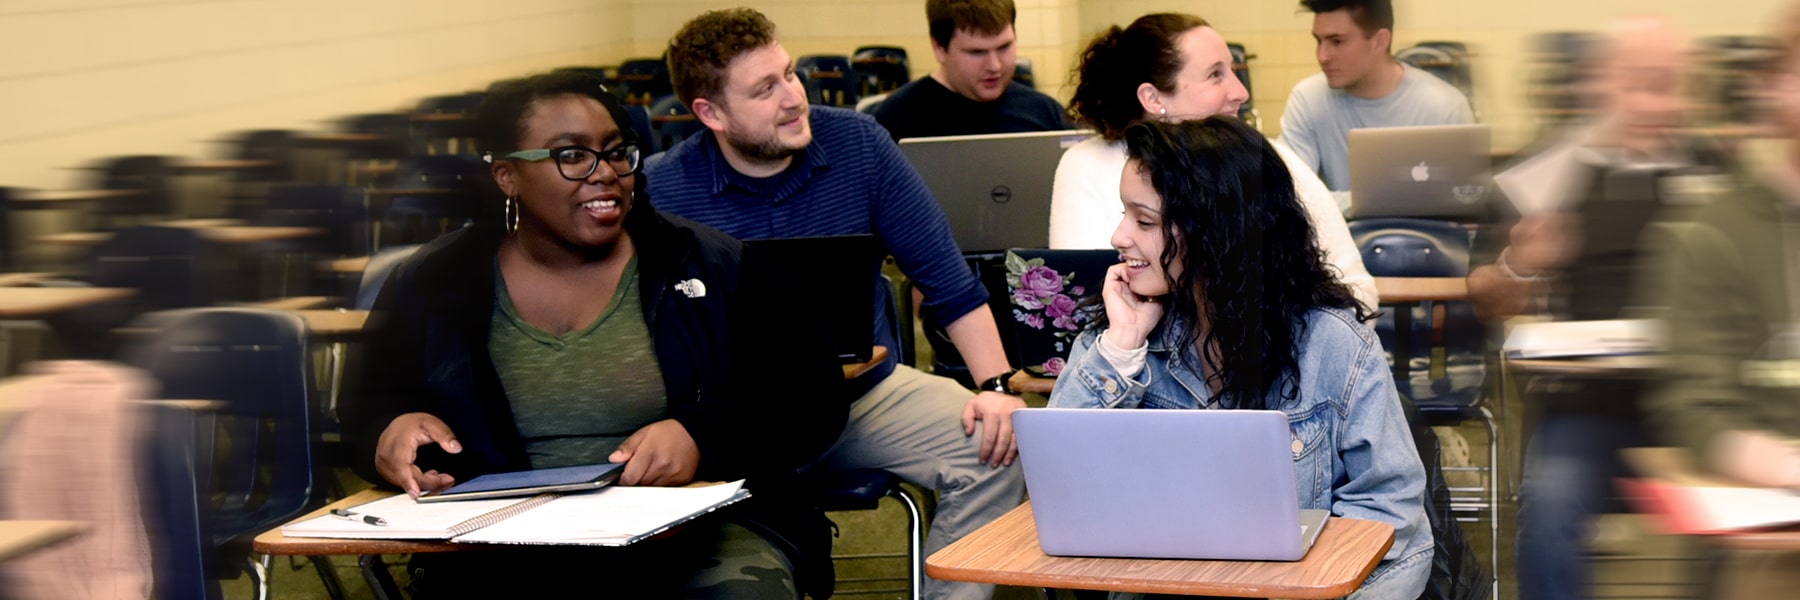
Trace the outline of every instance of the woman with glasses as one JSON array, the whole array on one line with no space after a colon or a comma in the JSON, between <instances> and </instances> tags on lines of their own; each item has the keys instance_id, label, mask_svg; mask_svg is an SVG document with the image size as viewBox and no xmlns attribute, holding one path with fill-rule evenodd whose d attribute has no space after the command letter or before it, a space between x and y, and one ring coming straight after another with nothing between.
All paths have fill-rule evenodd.
<instances>
[{"instance_id":1,"label":"woman with glasses","mask_svg":"<svg viewBox=\"0 0 1800 600\"><path fill-rule=\"evenodd\" d=\"M732 239L707 227L656 212L645 197L639 144L621 104L585 75L554 73L494 85L476 116L492 177L505 196L505 226L469 226L426 245L389 277L380 296L357 382L361 395L342 410L346 434L356 442L355 466L366 479L417 495L486 473L612 462L625 464L618 486L671 486L748 478L752 499L653 540L620 549L573 547L517 548L414 556L412 582L420 597L504 597L561 595L574 583L604 597L793 598L830 589L829 524L795 488L794 470L822 453L840 433L847 413L842 374L827 339L794 304L770 268Z\"/></svg>"}]
</instances>

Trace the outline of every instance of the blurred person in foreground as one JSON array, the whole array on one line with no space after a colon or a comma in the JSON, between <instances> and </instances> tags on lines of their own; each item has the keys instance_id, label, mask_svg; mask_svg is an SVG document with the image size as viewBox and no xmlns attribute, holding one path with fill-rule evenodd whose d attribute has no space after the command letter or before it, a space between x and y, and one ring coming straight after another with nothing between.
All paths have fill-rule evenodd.
<instances>
[{"instance_id":1,"label":"blurred person in foreground","mask_svg":"<svg viewBox=\"0 0 1800 600\"><path fill-rule=\"evenodd\" d=\"M1800 4L1794 4L1778 19L1780 54L1764 80L1767 116L1789 145L1782 160L1744 175L1736 188L1716 198L1690 223L1680 228L1654 262L1666 284L1670 351L1664 376L1646 401L1647 417L1669 441L1693 451L1702 467L1749 484L1800 490L1800 336L1800 254L1800 151L1791 145L1800 139ZM1800 552L1734 551L1717 573L1717 598L1789 598L1800 583Z\"/></svg>"},{"instance_id":2,"label":"blurred person in foreground","mask_svg":"<svg viewBox=\"0 0 1800 600\"><path fill-rule=\"evenodd\" d=\"M1080 335L1048 405L1059 408L1280 410L1292 427L1294 468L1301 509L1326 509L1336 516L1376 520L1394 527L1392 546L1350 599L1414 600L1424 591L1433 569L1434 537L1424 506L1426 475L1375 332L1364 323L1371 315L1326 265L1286 167L1268 140L1232 115L1173 123L1143 122L1123 132L1129 161L1118 178L1125 211L1111 238L1123 261L1108 270L1102 292L1105 317ZM1231 461L1232 456L1194 456L1194 461Z\"/></svg>"},{"instance_id":3,"label":"blurred person in foreground","mask_svg":"<svg viewBox=\"0 0 1800 600\"><path fill-rule=\"evenodd\" d=\"M1095 37L1088 45L1074 71L1076 87L1071 102L1072 113L1099 134L1069 148L1058 163L1052 191L1049 246L1058 249L1110 249L1112 231L1123 208L1117 181L1127 162L1123 133L1130 124L1143 120L1169 122L1196 120L1218 115L1235 115L1249 94L1232 71L1232 56L1223 36L1201 17L1173 12L1144 15L1123 28L1115 26ZM1378 306L1378 293L1331 193L1306 164L1280 143L1274 147L1293 176L1296 194L1306 210L1326 262L1366 308Z\"/></svg>"},{"instance_id":4,"label":"blurred person in foreground","mask_svg":"<svg viewBox=\"0 0 1800 600\"><path fill-rule=\"evenodd\" d=\"M846 413L842 373L816 320L802 314L809 305L785 301L784 286L743 245L713 229L656 211L645 194L640 147L621 103L584 75L557 73L495 84L476 115L495 182L506 195L506 226L470 226L431 241L394 271L380 293L359 372L351 377L361 393L343 409L346 434L355 442L354 468L368 480L417 495L486 473L612 462L625 464L618 485L672 486L747 478L752 499L659 537L623 548L539 547L415 555L412 565L419 597L517 597L562 595L575 585L622 597L793 598L830 591L829 523L793 483L796 468L820 455L841 432Z\"/></svg>"},{"instance_id":5,"label":"blurred person in foreground","mask_svg":"<svg viewBox=\"0 0 1800 600\"><path fill-rule=\"evenodd\" d=\"M1635 17L1615 23L1598 50L1591 89L1595 120L1569 130L1540 153L1527 157L1494 178L1504 197L1493 201L1501 217L1479 233L1467 287L1478 316L1496 329L1506 319L1529 313L1559 321L1633 318L1633 292L1644 284L1641 239L1672 200L1656 184L1668 172L1704 165L1723 168L1724 156L1708 141L1685 138L1689 69L1686 40L1673 23L1657 17ZM1524 463L1516 555L1521 595L1532 600L1584 597L1588 586L1587 549L1594 539L1593 518L1624 509L1613 500L1612 479L1627 473L1617 450L1650 443L1638 405L1644 382L1627 378L1562 376L1537 378L1524 392L1529 414L1540 413L1529 437Z\"/></svg>"}]
</instances>

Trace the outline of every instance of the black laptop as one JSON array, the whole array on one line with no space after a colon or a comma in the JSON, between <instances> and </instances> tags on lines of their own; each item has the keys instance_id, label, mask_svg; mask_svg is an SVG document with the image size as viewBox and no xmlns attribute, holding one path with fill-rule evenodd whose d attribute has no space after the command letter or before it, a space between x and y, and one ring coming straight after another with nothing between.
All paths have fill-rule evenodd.
<instances>
[{"instance_id":1,"label":"black laptop","mask_svg":"<svg viewBox=\"0 0 1800 600\"><path fill-rule=\"evenodd\" d=\"M838 358L844 365L866 362L872 359L874 336L872 317L877 298L878 273L886 253L875 236L868 234L770 239L745 241L746 246L774 260L782 274L797 286L804 285L807 298L817 299L818 316L828 321Z\"/></svg>"},{"instance_id":2,"label":"black laptop","mask_svg":"<svg viewBox=\"0 0 1800 600\"><path fill-rule=\"evenodd\" d=\"M1116 250L1067 250L1015 249L1007 252L1005 260L1007 291L1015 363L1035 376L1052 377L1059 375L1078 335L1087 328L1103 309L1098 300L1107 269L1120 261Z\"/></svg>"}]
</instances>

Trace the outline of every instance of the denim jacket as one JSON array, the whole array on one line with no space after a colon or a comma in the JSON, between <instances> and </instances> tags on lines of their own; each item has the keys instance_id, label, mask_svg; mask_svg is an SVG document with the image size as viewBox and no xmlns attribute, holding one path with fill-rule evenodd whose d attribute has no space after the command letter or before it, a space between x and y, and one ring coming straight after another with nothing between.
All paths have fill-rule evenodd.
<instances>
[{"instance_id":1,"label":"denim jacket","mask_svg":"<svg viewBox=\"0 0 1800 600\"><path fill-rule=\"evenodd\" d=\"M1372 330L1341 309L1322 309L1309 312L1303 335L1299 339L1299 394L1291 401L1280 401L1278 391L1271 391L1271 405L1287 414L1292 432L1299 505L1304 509L1327 509L1335 516L1380 521L1395 527L1395 542L1352 599L1414 600L1422 593L1432 565L1433 539L1423 502L1426 475L1409 430L1381 348ZM1101 332L1089 331L1080 336L1048 404L1052 407L1084 408L1227 409L1205 384L1197 348L1176 348L1181 328L1166 317L1151 336L1145 367L1133 378L1125 379L1095 347Z\"/></svg>"}]
</instances>

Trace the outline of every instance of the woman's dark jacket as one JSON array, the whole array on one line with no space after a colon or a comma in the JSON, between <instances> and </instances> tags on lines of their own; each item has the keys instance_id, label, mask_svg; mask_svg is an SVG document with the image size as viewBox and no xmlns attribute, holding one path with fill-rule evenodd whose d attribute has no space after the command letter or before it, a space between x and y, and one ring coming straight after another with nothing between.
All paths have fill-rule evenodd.
<instances>
[{"instance_id":1,"label":"woman's dark jacket","mask_svg":"<svg viewBox=\"0 0 1800 600\"><path fill-rule=\"evenodd\" d=\"M795 565L801 590L827 596L832 582L829 523L795 482L794 470L821 455L841 435L849 410L842 375L822 323L807 312L816 306L796 301L787 276L736 241L712 228L655 211L640 194L624 221L637 251L642 304L667 392L668 414L686 428L701 452L696 480L747 480L753 496L729 513L773 539ZM374 467L378 436L397 415L426 411L447 423L464 449L453 456L432 445L420 448L418 467L446 472L462 482L484 473L531 469L507 396L488 351L488 336L496 299L495 258L505 233L496 227L469 226L428 243L389 276L372 313L363 355L353 362L349 380L355 395L339 409L355 470L367 480L387 486Z\"/></svg>"}]
</instances>

